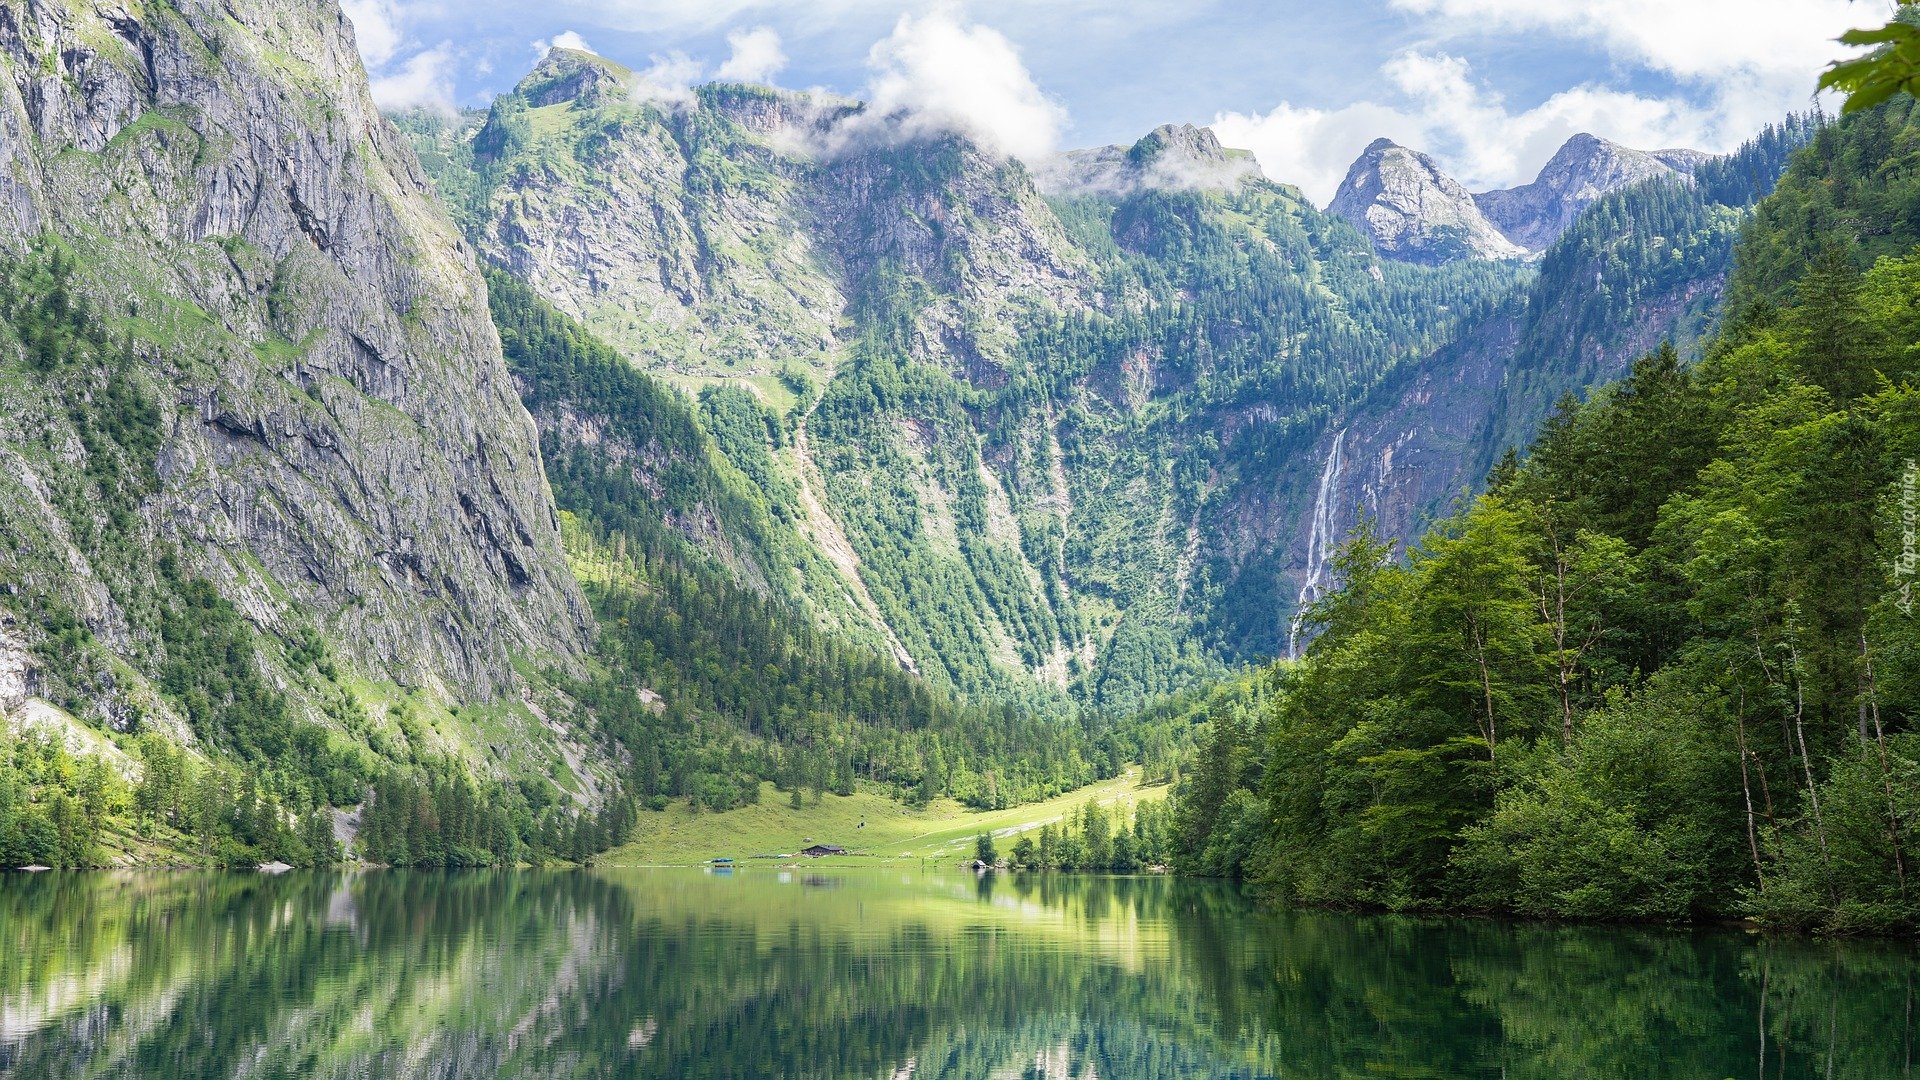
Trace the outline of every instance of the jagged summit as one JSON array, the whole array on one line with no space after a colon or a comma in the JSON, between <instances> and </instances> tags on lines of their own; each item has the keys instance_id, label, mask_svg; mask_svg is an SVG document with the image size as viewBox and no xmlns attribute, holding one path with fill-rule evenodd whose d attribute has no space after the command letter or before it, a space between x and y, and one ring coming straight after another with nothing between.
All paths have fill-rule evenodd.
<instances>
[{"instance_id":1,"label":"jagged summit","mask_svg":"<svg viewBox=\"0 0 1920 1080\"><path fill-rule=\"evenodd\" d=\"M1472 194L1441 171L1429 157L1381 137L1371 143L1352 167L1328 210L1361 227L1382 254L1404 261L1434 263L1463 258L1512 258L1540 254L1565 232L1584 209L1610 192L1654 177L1689 174L1711 155L1683 148L1639 152L1585 132L1571 137L1544 166L1534 182L1519 187Z\"/></svg>"},{"instance_id":2,"label":"jagged summit","mask_svg":"<svg viewBox=\"0 0 1920 1080\"><path fill-rule=\"evenodd\" d=\"M1121 196L1142 190L1231 190L1246 180L1261 175L1250 153L1223 147L1211 129L1188 124L1161 125L1129 147L1116 145L1068 151L1031 167L1037 184L1047 194L1091 194Z\"/></svg>"},{"instance_id":3,"label":"jagged summit","mask_svg":"<svg viewBox=\"0 0 1920 1080\"><path fill-rule=\"evenodd\" d=\"M1523 257L1527 252L1507 238L1482 212L1471 193L1442 172L1430 157L1382 137L1370 144L1350 169L1328 209L1358 227L1383 255L1409 262L1436 264L1463 258L1502 259Z\"/></svg>"},{"instance_id":4,"label":"jagged summit","mask_svg":"<svg viewBox=\"0 0 1920 1080\"><path fill-rule=\"evenodd\" d=\"M1643 180L1676 173L1690 173L1706 155L1684 150L1645 152L1631 149L1585 132L1571 137L1544 166L1533 183L1512 189L1491 191L1473 196L1481 211L1514 242L1532 252L1542 252L1568 228L1580 212L1607 193Z\"/></svg>"},{"instance_id":5,"label":"jagged summit","mask_svg":"<svg viewBox=\"0 0 1920 1080\"><path fill-rule=\"evenodd\" d=\"M518 84L514 93L533 109L562 103L585 100L589 105L598 104L602 96L612 91L624 92L635 77L630 69L591 52L554 46Z\"/></svg>"}]
</instances>

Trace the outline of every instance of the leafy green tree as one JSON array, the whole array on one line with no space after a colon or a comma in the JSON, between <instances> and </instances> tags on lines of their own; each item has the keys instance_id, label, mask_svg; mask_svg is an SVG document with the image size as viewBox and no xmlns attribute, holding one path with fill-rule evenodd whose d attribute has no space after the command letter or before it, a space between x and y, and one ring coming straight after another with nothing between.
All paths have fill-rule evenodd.
<instances>
[{"instance_id":1,"label":"leafy green tree","mask_svg":"<svg viewBox=\"0 0 1920 1080\"><path fill-rule=\"evenodd\" d=\"M991 866L997 865L999 860L994 835L990 832L982 832L976 838L976 848L975 857L976 861Z\"/></svg>"},{"instance_id":2,"label":"leafy green tree","mask_svg":"<svg viewBox=\"0 0 1920 1080\"><path fill-rule=\"evenodd\" d=\"M1852 113L1874 108L1900 92L1920 96L1920 24L1913 16L1914 5L1920 0L1896 0L1902 11L1881 28L1850 30L1840 38L1842 44L1873 49L1868 55L1832 63L1819 80L1820 90L1837 90L1846 94L1845 112Z\"/></svg>"}]
</instances>

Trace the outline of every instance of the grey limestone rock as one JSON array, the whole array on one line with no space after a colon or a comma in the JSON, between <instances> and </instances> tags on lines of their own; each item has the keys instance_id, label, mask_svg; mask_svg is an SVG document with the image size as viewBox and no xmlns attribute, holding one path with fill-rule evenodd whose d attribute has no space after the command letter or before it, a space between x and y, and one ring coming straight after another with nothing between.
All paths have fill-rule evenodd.
<instances>
[{"instance_id":1,"label":"grey limestone rock","mask_svg":"<svg viewBox=\"0 0 1920 1080\"><path fill-rule=\"evenodd\" d=\"M188 573L210 579L253 623L271 634L317 625L337 656L373 678L431 688L453 700L490 700L517 688L516 655L570 667L588 644L588 614L567 570L533 428L506 371L472 254L435 202L413 153L373 105L349 25L335 0L179 0L175 3L11 0L0 4L0 255L15 261L56 246L76 255L76 281L114 334L125 334L163 410L158 489L142 502L137 536L117 536L118 548L177 551ZM152 570L140 557L105 560L38 491L74 461L36 449L36 400L21 390L0 417L0 453L10 465L0 496L15 532L34 541L0 557L0 575L60 594L134 669L153 663L156 648L118 609Z\"/></svg>"},{"instance_id":2,"label":"grey limestone rock","mask_svg":"<svg viewBox=\"0 0 1920 1080\"><path fill-rule=\"evenodd\" d=\"M1523 257L1528 252L1507 238L1483 213L1468 190L1444 174L1430 157L1383 138L1371 143L1347 173L1328 211L1349 221L1366 234L1383 255L1411 262L1437 264L1463 258L1502 259Z\"/></svg>"},{"instance_id":3,"label":"grey limestone rock","mask_svg":"<svg viewBox=\"0 0 1920 1080\"><path fill-rule=\"evenodd\" d=\"M1569 228L1579 213L1608 193L1651 178L1689 173L1705 156L1692 151L1640 152L1585 133L1570 138L1543 168L1534 183L1511 189L1491 191L1473 196L1480 209L1510 240L1532 252L1542 252Z\"/></svg>"}]
</instances>

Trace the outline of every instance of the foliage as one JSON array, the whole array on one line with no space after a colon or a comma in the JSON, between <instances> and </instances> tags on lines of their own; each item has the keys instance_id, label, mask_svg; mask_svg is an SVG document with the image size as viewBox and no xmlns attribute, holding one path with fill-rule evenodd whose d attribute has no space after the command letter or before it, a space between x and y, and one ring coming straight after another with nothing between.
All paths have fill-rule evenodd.
<instances>
[{"instance_id":1,"label":"foliage","mask_svg":"<svg viewBox=\"0 0 1920 1080\"><path fill-rule=\"evenodd\" d=\"M1527 458L1502 467L1489 493L1436 526L1404 562L1365 530L1350 539L1336 565L1343 587L1309 612L1320 633L1302 662L1278 667L1259 769L1233 754L1247 739L1218 718L1182 795L1181 812L1200 832L1181 848L1203 852L1223 830L1229 796L1263 797L1272 819L1254 866L1273 889L1314 901L1407 909L1464 907L1539 915L1675 920L1744 912L1771 924L1846 931L1910 929L1920 918L1910 876L1920 795L1920 696L1907 672L1920 636L1910 615L1912 520L1920 442L1919 236L1895 255L1886 248L1909 224L1906 187L1882 157L1908 153L1920 118L1905 98L1820 130L1748 226L1739 251L1739 309L1692 368L1667 346L1638 361L1627 379L1583 404L1566 399ZM1833 183L1857 170L1885 181Z\"/></svg>"},{"instance_id":2,"label":"foliage","mask_svg":"<svg viewBox=\"0 0 1920 1080\"><path fill-rule=\"evenodd\" d=\"M1167 865L1173 858L1175 841L1170 807L1164 802L1136 802L1130 815L1122 811L1111 812L1091 799L1059 823L1045 823L1031 835L1022 833L1009 862L1014 869L1131 873Z\"/></svg>"},{"instance_id":3,"label":"foliage","mask_svg":"<svg viewBox=\"0 0 1920 1080\"><path fill-rule=\"evenodd\" d=\"M1897 94L1920 95L1920 20L1915 19L1914 7L1920 0L1896 0L1903 10L1881 28L1850 30L1839 39L1842 44L1858 47L1872 47L1874 51L1865 56L1834 62L1821 77L1818 85L1820 90L1837 90L1846 94L1844 111L1849 114L1870 109L1885 102Z\"/></svg>"},{"instance_id":4,"label":"foliage","mask_svg":"<svg viewBox=\"0 0 1920 1080\"><path fill-rule=\"evenodd\" d=\"M544 447L555 498L577 523L571 539L605 570L586 584L601 620L604 674L573 688L614 751L629 761L629 790L649 805L680 797L705 809L726 810L757 799L763 779L787 790L848 793L862 780L920 804L945 794L982 809L1041 799L1116 772L1108 741L1069 714L957 702L950 692L902 670L892 658L851 645L823 629L773 586L798 564L781 543L764 495L785 483L766 451L785 433L745 391L725 386L703 394L698 415L675 393L646 376L509 277L491 274L493 313L528 406L538 415L565 415L618 433L620 452L569 445L549 426ZM689 541L676 519L713 519L752 552L770 586L755 591ZM668 494L656 499L648 471ZM732 448L723 462L715 443Z\"/></svg>"}]
</instances>

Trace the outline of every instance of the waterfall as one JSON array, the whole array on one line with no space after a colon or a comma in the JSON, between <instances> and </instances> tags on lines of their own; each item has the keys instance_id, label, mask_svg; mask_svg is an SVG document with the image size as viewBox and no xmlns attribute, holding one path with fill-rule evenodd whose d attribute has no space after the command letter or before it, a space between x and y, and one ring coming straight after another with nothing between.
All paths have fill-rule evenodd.
<instances>
[{"instance_id":1,"label":"waterfall","mask_svg":"<svg viewBox=\"0 0 1920 1080\"><path fill-rule=\"evenodd\" d=\"M1305 578L1296 600L1296 613L1290 626L1288 654L1290 659L1297 659L1303 619L1306 607L1321 598L1328 584L1329 551L1334 541L1334 491L1341 465L1345 430L1341 429L1335 436L1319 484L1310 526Z\"/></svg>"}]
</instances>

